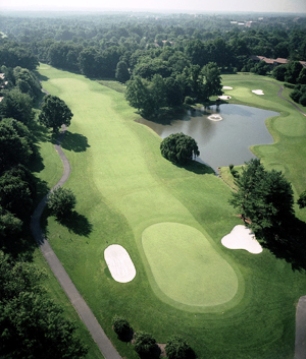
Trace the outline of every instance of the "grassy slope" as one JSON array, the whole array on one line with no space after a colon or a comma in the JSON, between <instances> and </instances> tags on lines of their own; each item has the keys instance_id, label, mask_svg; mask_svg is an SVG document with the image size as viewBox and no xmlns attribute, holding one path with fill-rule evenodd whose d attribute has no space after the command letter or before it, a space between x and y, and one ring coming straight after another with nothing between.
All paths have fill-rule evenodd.
<instances>
[{"instance_id":1,"label":"grassy slope","mask_svg":"<svg viewBox=\"0 0 306 359\"><path fill-rule=\"evenodd\" d=\"M48 227L50 241L75 283L90 305L107 333L123 355L132 358L136 357L129 345L118 342L111 329L111 319L115 313L127 318L135 330L145 330L151 332L159 342L164 342L173 334L182 334L201 357L208 355L213 358L273 358L278 357L289 358L293 356L295 304L306 288L303 274L292 272L289 265L266 252L257 256L248 254L244 251L228 251L220 245L220 240L238 221L233 210L227 203L231 190L213 175L199 175L187 170L178 168L161 158L159 151L160 138L148 129L132 121L136 116L126 103L122 94L78 76L50 68L44 68L39 71L50 79L42 84L48 91L64 99L75 114L71 128L70 139L66 153L72 165L72 175L67 185L74 191L79 201L77 211L87 218L92 226L92 231L88 237L76 234L81 228L69 230L57 224L53 219L49 219ZM201 231L223 258L227 259L245 283L244 297L236 307L220 306L213 312L200 313L188 310L180 310L155 296L148 280L150 276L148 264L141 243L141 236L144 229L153 224L166 221L187 224ZM128 250L137 269L137 276L131 283L121 284L113 282L103 259L103 251L110 243L120 243ZM80 151L80 135L86 136L89 146ZM233 85L229 79L227 85ZM272 103L265 103L268 108Z\"/></svg>"}]
</instances>

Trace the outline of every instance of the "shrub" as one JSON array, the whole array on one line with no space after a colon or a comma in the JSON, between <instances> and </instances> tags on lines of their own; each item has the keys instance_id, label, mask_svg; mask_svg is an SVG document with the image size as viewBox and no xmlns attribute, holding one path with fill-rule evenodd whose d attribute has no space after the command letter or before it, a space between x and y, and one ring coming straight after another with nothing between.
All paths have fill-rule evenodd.
<instances>
[{"instance_id":1,"label":"shrub","mask_svg":"<svg viewBox=\"0 0 306 359\"><path fill-rule=\"evenodd\" d=\"M197 357L192 349L183 339L178 337L174 337L168 341L165 348L166 354L168 359L193 359Z\"/></svg>"},{"instance_id":2,"label":"shrub","mask_svg":"<svg viewBox=\"0 0 306 359\"><path fill-rule=\"evenodd\" d=\"M68 189L65 189L61 187L59 187L55 189L48 195L47 201L47 205L51 213L51 214L55 215L58 219L60 219L71 212L74 208L76 204L76 199L72 191Z\"/></svg>"},{"instance_id":3,"label":"shrub","mask_svg":"<svg viewBox=\"0 0 306 359\"><path fill-rule=\"evenodd\" d=\"M136 334L135 343L135 350L142 359L153 359L158 358L160 354L160 350L156 342L156 341L151 334L143 332L140 332Z\"/></svg>"},{"instance_id":4,"label":"shrub","mask_svg":"<svg viewBox=\"0 0 306 359\"><path fill-rule=\"evenodd\" d=\"M131 327L127 320L124 319L117 316L116 315L113 319L112 326L113 324L113 328L119 339L124 340L130 340L133 332Z\"/></svg>"}]
</instances>

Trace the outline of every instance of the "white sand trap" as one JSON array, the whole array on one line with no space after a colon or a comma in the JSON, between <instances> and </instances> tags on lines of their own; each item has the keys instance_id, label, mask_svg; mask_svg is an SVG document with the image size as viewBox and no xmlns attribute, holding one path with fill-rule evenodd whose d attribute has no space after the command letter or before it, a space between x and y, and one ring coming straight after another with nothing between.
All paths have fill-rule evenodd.
<instances>
[{"instance_id":1,"label":"white sand trap","mask_svg":"<svg viewBox=\"0 0 306 359\"><path fill-rule=\"evenodd\" d=\"M252 90L252 94L253 93L257 95L264 95L264 94L263 90L259 89L255 90Z\"/></svg>"},{"instance_id":2,"label":"white sand trap","mask_svg":"<svg viewBox=\"0 0 306 359\"><path fill-rule=\"evenodd\" d=\"M231 99L231 96L223 95L222 96L218 96L219 99L223 100L227 100Z\"/></svg>"},{"instance_id":3,"label":"white sand trap","mask_svg":"<svg viewBox=\"0 0 306 359\"><path fill-rule=\"evenodd\" d=\"M224 119L218 114L214 114L209 116L208 115L208 119L212 121L220 121Z\"/></svg>"},{"instance_id":4,"label":"white sand trap","mask_svg":"<svg viewBox=\"0 0 306 359\"><path fill-rule=\"evenodd\" d=\"M132 281L136 275L136 271L133 263L127 251L120 245L114 244L106 248L104 252L104 257L111 274L114 280L121 283L126 283Z\"/></svg>"},{"instance_id":5,"label":"white sand trap","mask_svg":"<svg viewBox=\"0 0 306 359\"><path fill-rule=\"evenodd\" d=\"M221 243L226 247L230 249L244 249L253 254L260 254L263 250L261 246L250 229L249 229L243 225L238 225L233 228L230 234L227 235L222 238Z\"/></svg>"},{"instance_id":6,"label":"white sand trap","mask_svg":"<svg viewBox=\"0 0 306 359\"><path fill-rule=\"evenodd\" d=\"M231 90L234 88L230 86L223 86L223 88L221 89L227 90Z\"/></svg>"}]
</instances>

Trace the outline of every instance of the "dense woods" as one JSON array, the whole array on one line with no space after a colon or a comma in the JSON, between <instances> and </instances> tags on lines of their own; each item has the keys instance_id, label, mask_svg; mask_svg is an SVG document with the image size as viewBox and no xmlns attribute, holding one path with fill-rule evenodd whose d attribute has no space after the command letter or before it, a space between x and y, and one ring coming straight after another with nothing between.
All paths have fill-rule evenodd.
<instances>
[{"instance_id":1,"label":"dense woods","mask_svg":"<svg viewBox=\"0 0 306 359\"><path fill-rule=\"evenodd\" d=\"M297 102L305 103L305 94L306 70L299 61L306 61L306 41L305 37L306 21L304 17L272 15L216 15L200 14L196 15L180 14L173 15L128 13L124 14L109 14L100 15L66 16L65 15L33 17L19 17L1 16L1 31L7 36L0 39L0 63L13 68L17 66L30 70L34 70L39 61L66 70L82 73L91 78L99 78L116 79L121 82L131 81L127 84L133 88L142 86L145 94L155 90L158 74L164 81L159 80L160 88L158 98L163 97L163 102L158 106L152 104L153 108L146 109L136 103L128 96L131 105L136 107L146 117L150 112L154 118L162 107L166 108L181 107L184 103L203 102L211 95L220 94L220 90L210 92L196 85L206 83L205 66L213 63L220 73L232 73L238 71L248 71L263 75L269 74L282 81L297 85L293 92L292 98ZM281 58L291 60L291 63L274 66L264 61L254 61L253 56L260 56L273 59ZM32 96L33 89L27 89L23 81L26 73L19 74L18 87Z\"/></svg>"}]
</instances>

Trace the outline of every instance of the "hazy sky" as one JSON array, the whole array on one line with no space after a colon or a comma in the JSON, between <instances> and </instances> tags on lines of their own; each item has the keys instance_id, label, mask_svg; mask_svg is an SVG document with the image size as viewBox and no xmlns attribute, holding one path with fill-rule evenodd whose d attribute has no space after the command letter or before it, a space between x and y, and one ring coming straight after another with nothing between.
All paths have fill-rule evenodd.
<instances>
[{"instance_id":1,"label":"hazy sky","mask_svg":"<svg viewBox=\"0 0 306 359\"><path fill-rule=\"evenodd\" d=\"M23 10L48 10L52 9L61 10L88 10L92 9L111 10L123 11L127 10L170 11L172 10L201 12L210 11L208 12L229 11L234 12L238 11L273 12L285 12L306 13L306 0L0 0L0 10L6 9Z\"/></svg>"}]
</instances>

